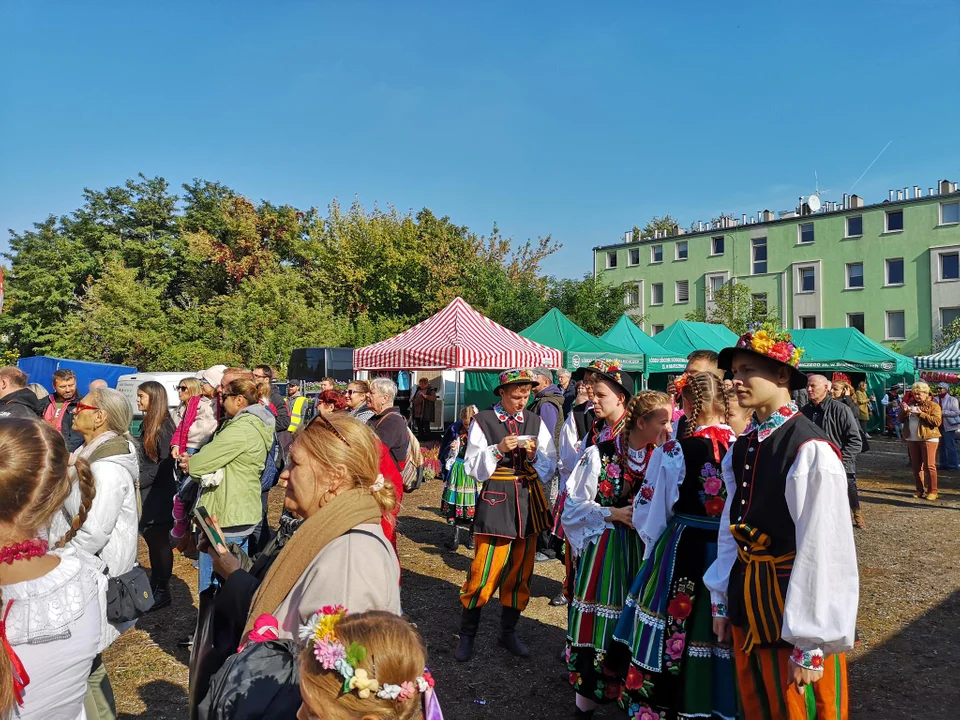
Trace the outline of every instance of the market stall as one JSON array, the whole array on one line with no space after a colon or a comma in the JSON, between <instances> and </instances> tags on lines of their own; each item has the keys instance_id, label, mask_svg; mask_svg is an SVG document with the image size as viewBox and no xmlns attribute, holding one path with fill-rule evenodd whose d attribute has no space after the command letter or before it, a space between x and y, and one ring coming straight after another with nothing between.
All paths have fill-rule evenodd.
<instances>
[{"instance_id":1,"label":"market stall","mask_svg":"<svg viewBox=\"0 0 960 720\"><path fill-rule=\"evenodd\" d=\"M946 348L937 353L924 356L918 356L914 358L915 366L918 371L922 370L927 371L943 371L955 373L960 373L960 340L958 340Z\"/></svg>"},{"instance_id":2,"label":"market stall","mask_svg":"<svg viewBox=\"0 0 960 720\"><path fill-rule=\"evenodd\" d=\"M692 352L698 350L712 350L716 352L736 344L738 336L723 325L682 320L678 320L656 335L656 342L668 351L678 356L685 358Z\"/></svg>"},{"instance_id":3,"label":"market stall","mask_svg":"<svg viewBox=\"0 0 960 720\"><path fill-rule=\"evenodd\" d=\"M651 387L663 390L666 386L669 374L681 374L686 367L686 358L668 350L648 335L625 314L600 338L614 345L644 354L644 378Z\"/></svg>"},{"instance_id":4,"label":"market stall","mask_svg":"<svg viewBox=\"0 0 960 720\"><path fill-rule=\"evenodd\" d=\"M520 333L521 336L547 346L556 348L562 352L562 365L570 370L575 370L599 359L620 361L623 369L630 372L644 372L644 354L609 342L592 335L578 326L557 309L553 308L537 321Z\"/></svg>"}]
</instances>

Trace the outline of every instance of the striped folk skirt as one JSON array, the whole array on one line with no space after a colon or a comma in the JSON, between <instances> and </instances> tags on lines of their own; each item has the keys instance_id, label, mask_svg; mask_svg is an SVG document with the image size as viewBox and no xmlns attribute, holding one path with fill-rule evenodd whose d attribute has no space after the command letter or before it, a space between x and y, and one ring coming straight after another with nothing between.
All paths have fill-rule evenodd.
<instances>
[{"instance_id":1,"label":"striped folk skirt","mask_svg":"<svg viewBox=\"0 0 960 720\"><path fill-rule=\"evenodd\" d=\"M472 525L475 513L478 490L477 481L465 472L463 459L458 458L454 462L448 475L441 501L441 512L449 524L456 524L466 526Z\"/></svg>"}]
</instances>

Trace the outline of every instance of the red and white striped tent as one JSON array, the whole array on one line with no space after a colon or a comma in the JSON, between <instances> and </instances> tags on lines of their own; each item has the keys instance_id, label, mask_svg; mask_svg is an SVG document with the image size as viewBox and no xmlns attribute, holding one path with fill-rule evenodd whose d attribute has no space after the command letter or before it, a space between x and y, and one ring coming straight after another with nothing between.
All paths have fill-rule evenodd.
<instances>
[{"instance_id":1,"label":"red and white striped tent","mask_svg":"<svg viewBox=\"0 0 960 720\"><path fill-rule=\"evenodd\" d=\"M427 369L494 370L514 368L561 367L561 351L526 339L489 319L474 309L458 296L447 307L428 319L394 337L366 347L355 349L353 357L354 368L358 370L423 370Z\"/></svg>"}]
</instances>

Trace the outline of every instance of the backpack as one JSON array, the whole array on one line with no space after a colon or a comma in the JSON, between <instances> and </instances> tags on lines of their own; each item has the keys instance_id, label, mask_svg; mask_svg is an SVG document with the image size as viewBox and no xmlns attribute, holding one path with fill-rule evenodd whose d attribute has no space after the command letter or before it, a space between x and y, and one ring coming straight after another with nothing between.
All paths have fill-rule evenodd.
<instances>
[{"instance_id":1,"label":"backpack","mask_svg":"<svg viewBox=\"0 0 960 720\"><path fill-rule=\"evenodd\" d=\"M407 428L409 443L406 461L401 476L405 493L416 490L422 485L424 477L424 461L420 443L412 432Z\"/></svg>"},{"instance_id":2,"label":"backpack","mask_svg":"<svg viewBox=\"0 0 960 720\"><path fill-rule=\"evenodd\" d=\"M277 433L274 433L271 447L266 456L264 469L261 475L261 488L264 493L276 485L279 477L284 468L284 462L282 448L278 442Z\"/></svg>"}]
</instances>

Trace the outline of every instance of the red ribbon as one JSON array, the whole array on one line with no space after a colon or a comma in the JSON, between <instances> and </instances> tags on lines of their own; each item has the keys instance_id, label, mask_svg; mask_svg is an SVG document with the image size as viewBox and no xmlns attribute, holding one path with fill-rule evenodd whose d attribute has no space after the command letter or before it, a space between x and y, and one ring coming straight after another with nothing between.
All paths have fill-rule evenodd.
<instances>
[{"instance_id":1,"label":"red ribbon","mask_svg":"<svg viewBox=\"0 0 960 720\"><path fill-rule=\"evenodd\" d=\"M702 437L712 440L714 460L717 462L721 462L724 454L727 452L730 442L730 434L729 430L716 426L711 426L701 429L693 433L693 437ZM723 453L720 452L720 446L723 446Z\"/></svg>"},{"instance_id":2,"label":"red ribbon","mask_svg":"<svg viewBox=\"0 0 960 720\"><path fill-rule=\"evenodd\" d=\"M30 682L29 676L21 661L7 639L6 625L7 617L14 601L10 600L7 604L3 618L0 622L0 640L2 638L3 648L11 662L15 695L18 705L22 707L23 703L24 690Z\"/></svg>"}]
</instances>

